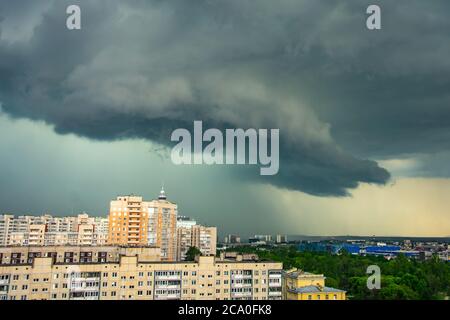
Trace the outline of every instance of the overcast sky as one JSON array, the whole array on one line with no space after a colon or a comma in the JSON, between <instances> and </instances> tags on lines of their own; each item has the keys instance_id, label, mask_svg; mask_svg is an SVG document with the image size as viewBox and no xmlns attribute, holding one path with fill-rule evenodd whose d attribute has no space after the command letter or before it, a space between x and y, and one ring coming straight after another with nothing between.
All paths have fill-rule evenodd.
<instances>
[{"instance_id":1,"label":"overcast sky","mask_svg":"<svg viewBox=\"0 0 450 320\"><path fill-rule=\"evenodd\" d=\"M450 156L450 3L446 1L376 1L382 7L382 31L370 31L365 28L366 8L372 1L263 0L155 1L100 1L0 0L0 212L66 215L83 211L96 215L106 215L110 200L120 194L141 194L148 200L156 197L163 182L170 201L178 202L180 214L192 216L204 224L217 225L221 234L234 232L246 235L257 233L449 236ZM194 120L203 120L205 127L230 128L280 128L280 170L277 176L260 177L254 167L237 170L228 167L174 166L170 159L170 132L179 127L191 128ZM79 3L82 11L82 30L66 30L66 6Z\"/></svg>"}]
</instances>

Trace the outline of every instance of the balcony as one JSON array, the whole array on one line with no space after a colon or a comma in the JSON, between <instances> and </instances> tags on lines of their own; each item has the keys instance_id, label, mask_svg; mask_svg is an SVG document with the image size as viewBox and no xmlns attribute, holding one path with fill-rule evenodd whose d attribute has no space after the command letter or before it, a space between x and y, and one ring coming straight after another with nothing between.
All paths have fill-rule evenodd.
<instances>
[{"instance_id":1,"label":"balcony","mask_svg":"<svg viewBox=\"0 0 450 320\"><path fill-rule=\"evenodd\" d=\"M252 296L252 292L232 292L231 295L232 298L240 298L247 297L251 298Z\"/></svg>"},{"instance_id":2,"label":"balcony","mask_svg":"<svg viewBox=\"0 0 450 320\"><path fill-rule=\"evenodd\" d=\"M181 299L181 293L177 293L179 294L165 294L155 295L155 300L177 300Z\"/></svg>"},{"instance_id":3,"label":"balcony","mask_svg":"<svg viewBox=\"0 0 450 320\"><path fill-rule=\"evenodd\" d=\"M231 275L231 279L241 280L242 279L252 279L252 275L251 274L249 275L245 275L238 274L234 275Z\"/></svg>"},{"instance_id":4,"label":"balcony","mask_svg":"<svg viewBox=\"0 0 450 320\"><path fill-rule=\"evenodd\" d=\"M169 290L177 290L181 289L181 284L177 284L179 285L155 285L155 290L161 289L160 290L166 289Z\"/></svg>"},{"instance_id":5,"label":"balcony","mask_svg":"<svg viewBox=\"0 0 450 320\"><path fill-rule=\"evenodd\" d=\"M160 276L155 276L155 281L160 280L181 280L181 275L158 275Z\"/></svg>"},{"instance_id":6,"label":"balcony","mask_svg":"<svg viewBox=\"0 0 450 320\"><path fill-rule=\"evenodd\" d=\"M269 282L268 286L271 287L280 287L282 286L281 281L279 282Z\"/></svg>"},{"instance_id":7,"label":"balcony","mask_svg":"<svg viewBox=\"0 0 450 320\"><path fill-rule=\"evenodd\" d=\"M234 283L230 285L232 286L230 287L235 288L250 288L252 287L252 283Z\"/></svg>"}]
</instances>

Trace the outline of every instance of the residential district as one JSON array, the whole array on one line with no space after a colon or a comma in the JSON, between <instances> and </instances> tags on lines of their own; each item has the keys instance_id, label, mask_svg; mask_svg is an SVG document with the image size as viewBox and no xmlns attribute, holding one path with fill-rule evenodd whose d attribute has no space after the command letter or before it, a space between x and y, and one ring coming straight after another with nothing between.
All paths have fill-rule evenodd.
<instances>
[{"instance_id":1,"label":"residential district","mask_svg":"<svg viewBox=\"0 0 450 320\"><path fill-rule=\"evenodd\" d=\"M346 300L346 291L325 286L325 274L315 274L296 269L284 270L281 262L259 259L258 254L240 253L224 249L240 245L240 236L229 235L219 247L217 243L217 228L198 224L194 219L178 215L178 206L167 199L163 189L156 200L146 201L140 196L120 196L110 202L109 218L91 217L85 213L70 217L0 215L0 300L172 300L206 300ZM249 240L250 245L264 245L268 243L283 246L289 241L285 235L277 235L274 242L269 235L257 235ZM316 246L321 249L320 245L308 243L307 246Z\"/></svg>"}]
</instances>

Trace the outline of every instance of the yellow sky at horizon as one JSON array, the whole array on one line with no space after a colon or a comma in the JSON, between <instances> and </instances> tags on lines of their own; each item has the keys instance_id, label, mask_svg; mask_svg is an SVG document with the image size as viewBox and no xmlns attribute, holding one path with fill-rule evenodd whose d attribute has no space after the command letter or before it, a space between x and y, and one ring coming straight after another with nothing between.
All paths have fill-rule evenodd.
<instances>
[{"instance_id":1,"label":"yellow sky at horizon","mask_svg":"<svg viewBox=\"0 0 450 320\"><path fill-rule=\"evenodd\" d=\"M282 226L292 234L319 235L366 235L389 236L427 236L445 237L450 236L450 210L448 203L450 196L450 179L422 178L397 178L394 182L385 186L362 184L356 189L351 192L353 196L344 198L328 197L317 197L294 191L281 190L267 185L263 187L264 191L271 194L271 198L278 199L278 203L282 209L277 213L282 221Z\"/></svg>"}]
</instances>

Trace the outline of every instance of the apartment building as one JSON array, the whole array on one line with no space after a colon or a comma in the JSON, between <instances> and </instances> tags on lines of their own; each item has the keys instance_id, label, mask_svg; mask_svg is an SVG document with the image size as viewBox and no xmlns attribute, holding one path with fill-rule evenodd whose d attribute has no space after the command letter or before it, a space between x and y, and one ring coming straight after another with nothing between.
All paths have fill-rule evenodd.
<instances>
[{"instance_id":1,"label":"apartment building","mask_svg":"<svg viewBox=\"0 0 450 320\"><path fill-rule=\"evenodd\" d=\"M177 205L168 201L163 188L157 200L148 201L144 201L141 196L120 196L115 200L111 201L110 205L109 222L109 243L113 245L127 245L131 246L142 245L146 245L157 246L161 248L161 257L163 260L172 261L176 260L176 237Z\"/></svg>"},{"instance_id":2,"label":"apartment building","mask_svg":"<svg viewBox=\"0 0 450 320\"><path fill-rule=\"evenodd\" d=\"M216 255L217 237L217 227L209 227L198 225L192 226L192 246L196 247L200 250L203 255Z\"/></svg>"},{"instance_id":3,"label":"apartment building","mask_svg":"<svg viewBox=\"0 0 450 320\"><path fill-rule=\"evenodd\" d=\"M198 225L196 221L184 216L177 219L177 260L180 261L185 260L187 251L191 247L195 247L199 249L203 255L216 255L217 237L217 227L209 227Z\"/></svg>"},{"instance_id":4,"label":"apartment building","mask_svg":"<svg viewBox=\"0 0 450 320\"><path fill-rule=\"evenodd\" d=\"M193 262L143 261L140 255L129 252L125 255L120 255L118 261L111 261L99 263L86 262L82 263L64 263L56 262L50 257L35 257L31 263L21 264L0 264L0 300L146 300L256 300L281 299L282 295L281 263L264 261L222 260L218 259L213 256L202 256Z\"/></svg>"},{"instance_id":5,"label":"apartment building","mask_svg":"<svg viewBox=\"0 0 450 320\"><path fill-rule=\"evenodd\" d=\"M0 248L0 265L10 265L33 264L35 258L47 257L52 258L53 263L69 263L67 264L92 263L119 262L122 255L137 255L140 261L160 261L160 249L156 247L131 247L109 246L29 246L23 247L6 247Z\"/></svg>"},{"instance_id":6,"label":"apartment building","mask_svg":"<svg viewBox=\"0 0 450 320\"><path fill-rule=\"evenodd\" d=\"M0 246L18 246L39 245L43 246L60 245L106 245L108 234L108 219L96 217L89 217L89 214L84 213L74 217L54 217L50 215L34 216L20 216L16 217L12 215L0 215Z\"/></svg>"},{"instance_id":7,"label":"apartment building","mask_svg":"<svg viewBox=\"0 0 450 320\"><path fill-rule=\"evenodd\" d=\"M346 300L346 292L342 290L325 286L325 281L326 277L322 274L314 274L295 269L283 272L283 299L286 300Z\"/></svg>"}]
</instances>

